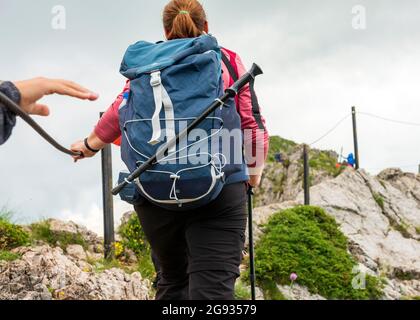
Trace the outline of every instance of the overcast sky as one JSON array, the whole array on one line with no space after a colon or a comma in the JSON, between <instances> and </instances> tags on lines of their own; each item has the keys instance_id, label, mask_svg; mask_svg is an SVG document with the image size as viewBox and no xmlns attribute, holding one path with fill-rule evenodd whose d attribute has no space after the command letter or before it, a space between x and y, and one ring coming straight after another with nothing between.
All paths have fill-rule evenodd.
<instances>
[{"instance_id":1,"label":"overcast sky","mask_svg":"<svg viewBox=\"0 0 420 320\"><path fill-rule=\"evenodd\" d=\"M262 1L238 0L204 0L211 31L218 39L220 44L239 53L248 67L254 60L264 68L265 75L258 80L257 90L270 133L300 142L312 143L350 112L351 105L357 106L358 110L398 120L420 123L420 0L370 0L362 1L340 0L266 0ZM97 120L99 112L106 109L123 87L124 79L119 73L119 66L124 52L128 45L139 40L157 41L162 39L161 12L167 1L126 0L122 2L91 0L32 1L26 0L0 0L0 79L15 80L41 76L67 78L78 82L101 94L97 102L81 102L62 97L48 97L44 101L52 107L51 118L38 120L54 137L67 146L89 134ZM75 164L68 157L57 152L36 135L25 123L20 120L10 141L0 148L0 207L5 206L14 211L18 222L27 222L49 217L74 220L98 232L102 231L100 157ZM387 167L399 166L408 171L416 172L420 157L420 127L392 123L359 115L359 130L361 166L375 173ZM343 148L345 154L352 151L351 119L348 119L329 136L314 146L318 148L332 149L338 152ZM54 30L51 23L54 16L51 8L60 4L66 9L66 30ZM360 4L366 9L366 28L354 29L355 16L351 9ZM131 207L116 199L116 220ZM118 150L114 147L114 178L123 165L119 159Z\"/></svg>"}]
</instances>

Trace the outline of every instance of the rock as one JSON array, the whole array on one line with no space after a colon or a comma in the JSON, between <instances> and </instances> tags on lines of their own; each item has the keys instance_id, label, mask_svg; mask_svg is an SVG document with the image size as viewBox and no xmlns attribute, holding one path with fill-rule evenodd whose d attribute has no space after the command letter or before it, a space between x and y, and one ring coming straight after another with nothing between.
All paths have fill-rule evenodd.
<instances>
[{"instance_id":1,"label":"rock","mask_svg":"<svg viewBox=\"0 0 420 320\"><path fill-rule=\"evenodd\" d=\"M256 287L255 290L255 296L256 300L264 300L264 295L262 289L258 287Z\"/></svg>"},{"instance_id":2,"label":"rock","mask_svg":"<svg viewBox=\"0 0 420 320\"><path fill-rule=\"evenodd\" d=\"M291 286L287 286L277 285L277 286L279 290L284 296L287 300L326 300L325 298L319 295L315 294L311 294L307 288L299 285L298 284L294 284L291 288Z\"/></svg>"},{"instance_id":3,"label":"rock","mask_svg":"<svg viewBox=\"0 0 420 320\"><path fill-rule=\"evenodd\" d=\"M136 255L132 250L125 248L124 252L125 260L126 262L130 264L134 264L138 262L138 259Z\"/></svg>"},{"instance_id":4,"label":"rock","mask_svg":"<svg viewBox=\"0 0 420 320\"><path fill-rule=\"evenodd\" d=\"M310 189L312 205L324 208L338 223L342 232L349 238L349 250L359 263L376 276L385 277L388 282L384 289L385 299L399 299L405 296L420 296L420 237L419 233L420 225L420 175L405 173L398 169L386 169L377 176L373 176L362 170L358 171L348 168L336 178L325 179ZM261 227L274 213L299 204L303 204L303 193L299 185L300 193L293 200L254 209L254 231L257 242L263 231ZM296 294L308 297L303 291Z\"/></svg>"},{"instance_id":5,"label":"rock","mask_svg":"<svg viewBox=\"0 0 420 320\"><path fill-rule=\"evenodd\" d=\"M87 258L87 259L92 261L96 261L100 260L104 258L104 254L91 252L92 251L88 251L86 252Z\"/></svg>"},{"instance_id":6,"label":"rock","mask_svg":"<svg viewBox=\"0 0 420 320\"><path fill-rule=\"evenodd\" d=\"M80 300L142 300L149 299L149 293L150 283L142 279L140 273L129 275L119 269L107 270L99 274L84 270L86 266L85 262L74 257L68 258L61 249L48 246L21 248L15 250L23 255L21 259L12 262L0 263L0 300L24 299L29 300L47 300L52 298L57 299Z\"/></svg>"},{"instance_id":7,"label":"rock","mask_svg":"<svg viewBox=\"0 0 420 320\"><path fill-rule=\"evenodd\" d=\"M86 253L82 246L80 245L68 245L66 248L66 253L70 256L76 259L86 261L87 257Z\"/></svg>"},{"instance_id":8,"label":"rock","mask_svg":"<svg viewBox=\"0 0 420 320\"><path fill-rule=\"evenodd\" d=\"M91 245L88 246L88 252L100 254L103 256L104 252L104 247L102 243L101 244Z\"/></svg>"},{"instance_id":9,"label":"rock","mask_svg":"<svg viewBox=\"0 0 420 320\"><path fill-rule=\"evenodd\" d=\"M75 235L80 235L86 243L88 245L92 245L95 247L103 246L103 238L99 237L93 232L89 230L85 227L77 224L71 221L69 222L65 222L58 220L54 219L50 219L46 221L49 225L52 232L59 233L67 233Z\"/></svg>"},{"instance_id":10,"label":"rock","mask_svg":"<svg viewBox=\"0 0 420 320\"><path fill-rule=\"evenodd\" d=\"M369 261L370 267L386 265L391 271L387 275L392 277L395 270L405 274L410 273L420 280L420 243L417 236L413 231L415 225L420 225L420 201L418 202L411 197L406 197L407 193L395 188L392 184L377 177L373 177L363 171L356 171L349 169L334 180L329 180L311 188L311 204L322 207L335 218L343 232L358 249L355 256L363 263ZM420 182L413 177L411 182L416 181L420 187ZM302 202L303 194L298 200Z\"/></svg>"},{"instance_id":11,"label":"rock","mask_svg":"<svg viewBox=\"0 0 420 320\"><path fill-rule=\"evenodd\" d=\"M268 206L256 208L253 211L253 228L254 242L257 243L263 233L262 226L267 223L270 217L275 213L298 205L297 202L290 201L286 201L286 202L268 205ZM248 246L248 226L245 233L246 235L246 246Z\"/></svg>"},{"instance_id":12,"label":"rock","mask_svg":"<svg viewBox=\"0 0 420 320\"><path fill-rule=\"evenodd\" d=\"M126 225L130 219L134 216L136 216L136 213L134 211L131 211L124 213L120 221L120 226Z\"/></svg>"},{"instance_id":13,"label":"rock","mask_svg":"<svg viewBox=\"0 0 420 320\"><path fill-rule=\"evenodd\" d=\"M290 201L294 201L302 189L303 177L303 166L302 161L303 149L303 145L297 145L291 149L288 153L283 153L284 163L267 163L263 175L260 187L255 190L255 203L257 207L265 206L270 204ZM322 167L318 168L311 168L311 179L312 185L316 185L326 180L334 178L331 172ZM311 148L311 157L318 157L322 154L323 158L337 159L338 155L332 151L322 151Z\"/></svg>"}]
</instances>

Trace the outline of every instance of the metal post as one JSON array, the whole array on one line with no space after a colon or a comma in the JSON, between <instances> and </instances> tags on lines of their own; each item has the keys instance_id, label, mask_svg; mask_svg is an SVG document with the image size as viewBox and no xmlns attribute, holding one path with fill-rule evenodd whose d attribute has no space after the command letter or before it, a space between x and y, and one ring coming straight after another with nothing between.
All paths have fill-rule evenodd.
<instances>
[{"instance_id":1,"label":"metal post","mask_svg":"<svg viewBox=\"0 0 420 320\"><path fill-rule=\"evenodd\" d=\"M355 162L356 160L355 167L357 171L360 167L359 156L358 139L357 130L356 113L356 109L353 105L352 110L353 129L354 148L355 156Z\"/></svg>"},{"instance_id":2,"label":"metal post","mask_svg":"<svg viewBox=\"0 0 420 320\"><path fill-rule=\"evenodd\" d=\"M310 205L310 183L309 179L310 179L309 165L308 146L306 145L304 145L303 157L304 169L304 201L305 205Z\"/></svg>"},{"instance_id":3,"label":"metal post","mask_svg":"<svg viewBox=\"0 0 420 320\"><path fill-rule=\"evenodd\" d=\"M104 219L104 249L105 259L112 259L114 256L114 244L115 240L114 231L113 199L111 192L113 187L112 174L112 158L111 145L107 145L101 152L102 168L103 209ZM102 117L103 113L99 116Z\"/></svg>"}]
</instances>

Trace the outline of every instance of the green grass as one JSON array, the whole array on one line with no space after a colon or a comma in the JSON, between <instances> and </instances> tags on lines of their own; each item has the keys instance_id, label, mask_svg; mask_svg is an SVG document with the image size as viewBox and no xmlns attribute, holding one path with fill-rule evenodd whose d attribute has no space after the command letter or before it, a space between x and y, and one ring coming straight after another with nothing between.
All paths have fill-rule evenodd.
<instances>
[{"instance_id":1,"label":"green grass","mask_svg":"<svg viewBox=\"0 0 420 320\"><path fill-rule=\"evenodd\" d=\"M335 177L339 175L344 169L344 167L336 167L338 161L336 157L333 156L331 152L311 150L309 153L309 165L310 169L328 172L327 173L331 176Z\"/></svg>"},{"instance_id":2,"label":"green grass","mask_svg":"<svg viewBox=\"0 0 420 320\"><path fill-rule=\"evenodd\" d=\"M150 253L146 253L138 257L137 271L142 275L142 277L147 279L153 282L156 276L156 272L151 258L151 254Z\"/></svg>"},{"instance_id":3,"label":"green grass","mask_svg":"<svg viewBox=\"0 0 420 320\"><path fill-rule=\"evenodd\" d=\"M267 280L260 282L259 283L263 291L264 299L267 300L287 300L286 298L278 288L275 282Z\"/></svg>"},{"instance_id":4,"label":"green grass","mask_svg":"<svg viewBox=\"0 0 420 320\"><path fill-rule=\"evenodd\" d=\"M0 210L0 221L5 221L11 223L12 218L13 216L13 212L5 207L2 207Z\"/></svg>"},{"instance_id":5,"label":"green grass","mask_svg":"<svg viewBox=\"0 0 420 320\"><path fill-rule=\"evenodd\" d=\"M274 136L270 137L270 145L268 155L268 162L275 162L275 154L280 153L288 153L297 145L295 142L285 139L282 138L278 136Z\"/></svg>"},{"instance_id":6,"label":"green grass","mask_svg":"<svg viewBox=\"0 0 420 320\"><path fill-rule=\"evenodd\" d=\"M138 262L135 271L139 271L141 273L142 277L148 279L152 282L155 278L156 274L155 269L151 257L151 249L140 223L138 218L136 214L133 214L130 218L127 223L123 225L119 228L118 232L122 239L120 243L123 247L123 251L126 249L132 250L136 254Z\"/></svg>"},{"instance_id":7,"label":"green grass","mask_svg":"<svg viewBox=\"0 0 420 320\"><path fill-rule=\"evenodd\" d=\"M118 232L122 239L121 243L123 247L131 250L137 255L142 255L146 253L150 252L150 246L147 241L143 230L136 214L133 214L130 218L126 224L120 226Z\"/></svg>"},{"instance_id":8,"label":"green grass","mask_svg":"<svg viewBox=\"0 0 420 320\"><path fill-rule=\"evenodd\" d=\"M417 235L420 235L420 226L418 226L415 228Z\"/></svg>"},{"instance_id":9,"label":"green grass","mask_svg":"<svg viewBox=\"0 0 420 320\"><path fill-rule=\"evenodd\" d=\"M8 251L4 251L0 250L0 261L5 261L9 262L17 260L21 258L21 255L19 254L13 253Z\"/></svg>"},{"instance_id":10,"label":"green grass","mask_svg":"<svg viewBox=\"0 0 420 320\"><path fill-rule=\"evenodd\" d=\"M320 295L328 299L379 299L382 295L381 284L377 278L366 275L366 288L363 290L353 289L351 280L356 276L351 272L356 263L348 252L346 237L343 235L334 219L325 213L323 208L301 206L275 214L265 227L265 233L256 246L256 274L258 284L262 287L267 298L276 299L283 299L275 284L290 285L289 277L292 272L297 273L299 277L297 281L300 285L306 286L311 293Z\"/></svg>"},{"instance_id":11,"label":"green grass","mask_svg":"<svg viewBox=\"0 0 420 320\"><path fill-rule=\"evenodd\" d=\"M10 223L6 219L2 218L0 221L0 250L7 251L21 246L25 246L30 244L30 237L28 233L20 226Z\"/></svg>"},{"instance_id":12,"label":"green grass","mask_svg":"<svg viewBox=\"0 0 420 320\"><path fill-rule=\"evenodd\" d=\"M96 273L101 273L107 270L114 268L124 269L124 271L126 271L119 260L115 259L102 259L94 261L88 259L88 261L87 262L93 266L93 271Z\"/></svg>"},{"instance_id":13,"label":"green grass","mask_svg":"<svg viewBox=\"0 0 420 320\"><path fill-rule=\"evenodd\" d=\"M392 228L400 233L404 238L408 239L412 239L412 235L411 234L408 230L409 229L409 225L406 222L402 221L400 223L392 219L390 219L390 224Z\"/></svg>"},{"instance_id":14,"label":"green grass","mask_svg":"<svg viewBox=\"0 0 420 320\"><path fill-rule=\"evenodd\" d=\"M242 280L238 279L235 284L235 300L251 300L251 297L250 288L246 286L246 284L241 281Z\"/></svg>"},{"instance_id":15,"label":"green grass","mask_svg":"<svg viewBox=\"0 0 420 320\"><path fill-rule=\"evenodd\" d=\"M51 230L50 224L46 220L38 223L33 224L30 226L32 233L32 240L44 241L52 246L58 246L65 250L68 245L76 244L82 246L86 251L87 247L87 244L82 235L78 233L76 234L65 232L56 232Z\"/></svg>"},{"instance_id":16,"label":"green grass","mask_svg":"<svg viewBox=\"0 0 420 320\"><path fill-rule=\"evenodd\" d=\"M416 276L409 272L405 272L400 270L397 270L394 275L394 277L398 279L403 281L407 281L416 279Z\"/></svg>"},{"instance_id":17,"label":"green grass","mask_svg":"<svg viewBox=\"0 0 420 320\"><path fill-rule=\"evenodd\" d=\"M384 198L379 194L375 193L374 192L373 197L375 201L382 210L384 210L385 206L384 202Z\"/></svg>"}]
</instances>

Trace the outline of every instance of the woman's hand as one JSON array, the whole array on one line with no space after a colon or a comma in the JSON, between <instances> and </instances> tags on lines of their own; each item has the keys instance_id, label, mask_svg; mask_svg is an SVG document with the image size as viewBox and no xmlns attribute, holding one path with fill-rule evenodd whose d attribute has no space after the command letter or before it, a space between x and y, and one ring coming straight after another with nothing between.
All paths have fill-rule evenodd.
<instances>
[{"instance_id":1,"label":"woman's hand","mask_svg":"<svg viewBox=\"0 0 420 320\"><path fill-rule=\"evenodd\" d=\"M76 162L85 158L89 158L93 157L98 153L91 150L89 149L98 150L98 152L102 149L108 144L104 142L93 132L92 132L88 138L87 143L90 148L90 149L87 147L84 140L78 141L73 144L72 144L70 149L74 152L82 153L82 155L78 156L73 156L74 161Z\"/></svg>"},{"instance_id":2,"label":"woman's hand","mask_svg":"<svg viewBox=\"0 0 420 320\"><path fill-rule=\"evenodd\" d=\"M261 175L250 175L250 181L249 179L248 183L251 187L255 188L259 187L259 186L261 182Z\"/></svg>"},{"instance_id":3,"label":"woman's hand","mask_svg":"<svg viewBox=\"0 0 420 320\"><path fill-rule=\"evenodd\" d=\"M34 79L14 82L14 84L21 94L21 100L20 105L24 111L30 114L44 116L48 116L50 112L48 106L36 102L46 95L57 94L69 96L84 100L88 100L93 101L97 99L98 95L74 82L56 79L49 79L41 77Z\"/></svg>"},{"instance_id":4,"label":"woman's hand","mask_svg":"<svg viewBox=\"0 0 420 320\"><path fill-rule=\"evenodd\" d=\"M84 143L85 142L81 140L72 144L70 150L77 153L82 153L82 155L77 156L73 156L74 162L76 162L85 158L90 158L96 155L97 154L87 149Z\"/></svg>"}]
</instances>

